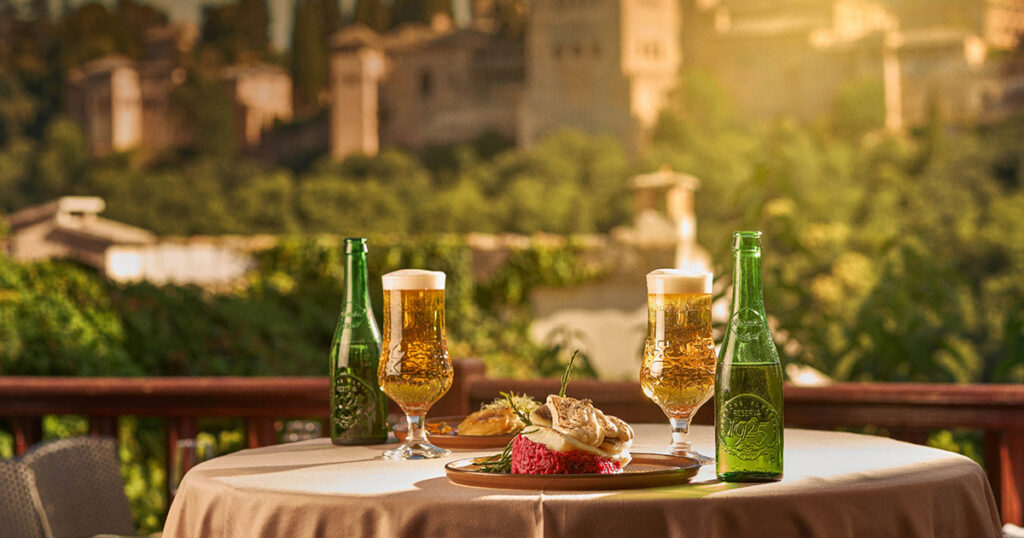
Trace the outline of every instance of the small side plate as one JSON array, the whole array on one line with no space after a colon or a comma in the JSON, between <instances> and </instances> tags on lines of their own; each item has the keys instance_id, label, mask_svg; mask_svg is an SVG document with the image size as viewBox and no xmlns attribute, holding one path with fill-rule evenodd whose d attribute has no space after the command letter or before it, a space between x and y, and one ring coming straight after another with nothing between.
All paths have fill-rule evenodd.
<instances>
[{"instance_id":1,"label":"small side plate","mask_svg":"<svg viewBox=\"0 0 1024 538\"><path fill-rule=\"evenodd\" d=\"M448 463L445 467L447 477L452 482L460 485L489 488L537 490L611 490L656 487L687 483L696 475L702 464L690 458L662 454L634 453L631 461L620 474L569 474L547 475L488 473L479 471L475 463L478 458L468 458Z\"/></svg>"},{"instance_id":2,"label":"small side plate","mask_svg":"<svg viewBox=\"0 0 1024 538\"><path fill-rule=\"evenodd\" d=\"M455 449L475 449L504 448L515 436L514 434L485 436L461 436L455 433L447 434L434 434L428 433L428 438L431 443L442 448ZM444 416L440 417L428 417L425 422L429 425L445 422L454 429L467 417L464 416ZM407 432L407 425L404 421L394 426L394 432L399 442L404 442Z\"/></svg>"}]
</instances>

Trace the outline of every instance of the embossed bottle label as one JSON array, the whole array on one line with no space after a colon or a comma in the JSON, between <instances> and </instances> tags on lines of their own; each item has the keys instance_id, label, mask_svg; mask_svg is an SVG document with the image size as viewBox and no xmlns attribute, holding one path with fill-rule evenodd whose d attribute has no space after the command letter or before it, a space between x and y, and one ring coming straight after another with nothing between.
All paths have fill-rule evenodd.
<instances>
[{"instance_id":1,"label":"embossed bottle label","mask_svg":"<svg viewBox=\"0 0 1024 538\"><path fill-rule=\"evenodd\" d=\"M366 309L362 306L357 304L347 303L342 307L343 324L343 328L348 329L353 329L362 325L367 313Z\"/></svg>"},{"instance_id":2,"label":"embossed bottle label","mask_svg":"<svg viewBox=\"0 0 1024 538\"><path fill-rule=\"evenodd\" d=\"M333 397L334 412L332 414L332 418L338 428L344 432L354 427L362 421L370 422L376 411L376 400L373 396L373 389L357 376L345 373L339 373L336 379Z\"/></svg>"},{"instance_id":3,"label":"embossed bottle label","mask_svg":"<svg viewBox=\"0 0 1024 538\"><path fill-rule=\"evenodd\" d=\"M762 334L767 334L767 328L762 317L758 311L748 307L738 310L732 317L730 321L731 326L731 330L738 340L745 343L753 343L758 341Z\"/></svg>"},{"instance_id":4,"label":"embossed bottle label","mask_svg":"<svg viewBox=\"0 0 1024 538\"><path fill-rule=\"evenodd\" d=\"M742 394L727 401L720 415L720 442L727 453L742 460L753 460L763 455L777 455L781 453L779 449L781 425L781 419L775 408L767 401L753 394Z\"/></svg>"}]
</instances>

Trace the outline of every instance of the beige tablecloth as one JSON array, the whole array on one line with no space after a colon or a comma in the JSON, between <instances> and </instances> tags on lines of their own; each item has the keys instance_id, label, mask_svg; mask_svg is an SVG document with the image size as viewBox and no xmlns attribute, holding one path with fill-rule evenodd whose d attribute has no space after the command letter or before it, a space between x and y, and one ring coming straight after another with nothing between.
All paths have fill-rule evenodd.
<instances>
[{"instance_id":1,"label":"beige tablecloth","mask_svg":"<svg viewBox=\"0 0 1024 538\"><path fill-rule=\"evenodd\" d=\"M781 482L764 484L727 484L716 481L713 466L705 466L690 485L648 489L599 492L553 492L480 489L454 485L445 478L443 465L448 461L496 452L456 451L445 460L395 462L378 458L383 447L335 447L326 439L242 451L201 464L187 474L172 505L164 531L165 537L346 536L596 536L775 537L798 536L845 537L999 537L999 517L984 471L971 460L952 453L877 437L842 433L787 429L785 435L785 477ZM658 452L670 444L668 425L638 425L634 452ZM695 426L691 435L697 450L713 455L713 429Z\"/></svg>"}]
</instances>

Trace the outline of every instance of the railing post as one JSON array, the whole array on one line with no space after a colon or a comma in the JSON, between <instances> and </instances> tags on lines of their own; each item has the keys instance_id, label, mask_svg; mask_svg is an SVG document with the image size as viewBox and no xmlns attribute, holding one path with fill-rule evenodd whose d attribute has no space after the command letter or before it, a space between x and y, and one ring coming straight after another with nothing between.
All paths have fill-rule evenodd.
<instances>
[{"instance_id":1,"label":"railing post","mask_svg":"<svg viewBox=\"0 0 1024 538\"><path fill-rule=\"evenodd\" d=\"M1000 506L1003 522L1019 525L1024 524L1024 429L1015 429L1004 432L999 446L1000 478Z\"/></svg>"},{"instance_id":2,"label":"railing post","mask_svg":"<svg viewBox=\"0 0 1024 538\"><path fill-rule=\"evenodd\" d=\"M116 439L118 435L118 416L88 416L90 436L103 436L112 437Z\"/></svg>"},{"instance_id":3,"label":"railing post","mask_svg":"<svg viewBox=\"0 0 1024 538\"><path fill-rule=\"evenodd\" d=\"M898 440L920 445L927 445L928 438L930 433L930 429L924 428L898 427L900 428L891 428L890 430L892 437Z\"/></svg>"},{"instance_id":4,"label":"railing post","mask_svg":"<svg viewBox=\"0 0 1024 538\"><path fill-rule=\"evenodd\" d=\"M11 422L13 431L15 454L18 455L24 454L29 448L41 441L42 437L42 417L36 416L22 417L12 417Z\"/></svg>"},{"instance_id":5,"label":"railing post","mask_svg":"<svg viewBox=\"0 0 1024 538\"><path fill-rule=\"evenodd\" d=\"M246 419L246 431L247 447L252 448L276 444L277 439L274 419L250 417Z\"/></svg>"}]
</instances>

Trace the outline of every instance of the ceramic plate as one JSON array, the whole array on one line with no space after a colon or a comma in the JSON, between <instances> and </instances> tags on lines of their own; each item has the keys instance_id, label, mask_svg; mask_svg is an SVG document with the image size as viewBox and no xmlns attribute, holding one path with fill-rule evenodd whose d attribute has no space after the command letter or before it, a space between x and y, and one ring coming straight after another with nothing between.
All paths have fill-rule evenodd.
<instances>
[{"instance_id":1,"label":"ceramic plate","mask_svg":"<svg viewBox=\"0 0 1024 538\"><path fill-rule=\"evenodd\" d=\"M488 473L479 471L475 464L476 458L470 458L454 461L445 466L447 476L450 481L460 485L490 488L538 490L612 490L654 487L680 484L689 482L697 473L701 466L698 461L688 458L663 454L633 453L631 463L619 474L536 475L522 474Z\"/></svg>"}]
</instances>

